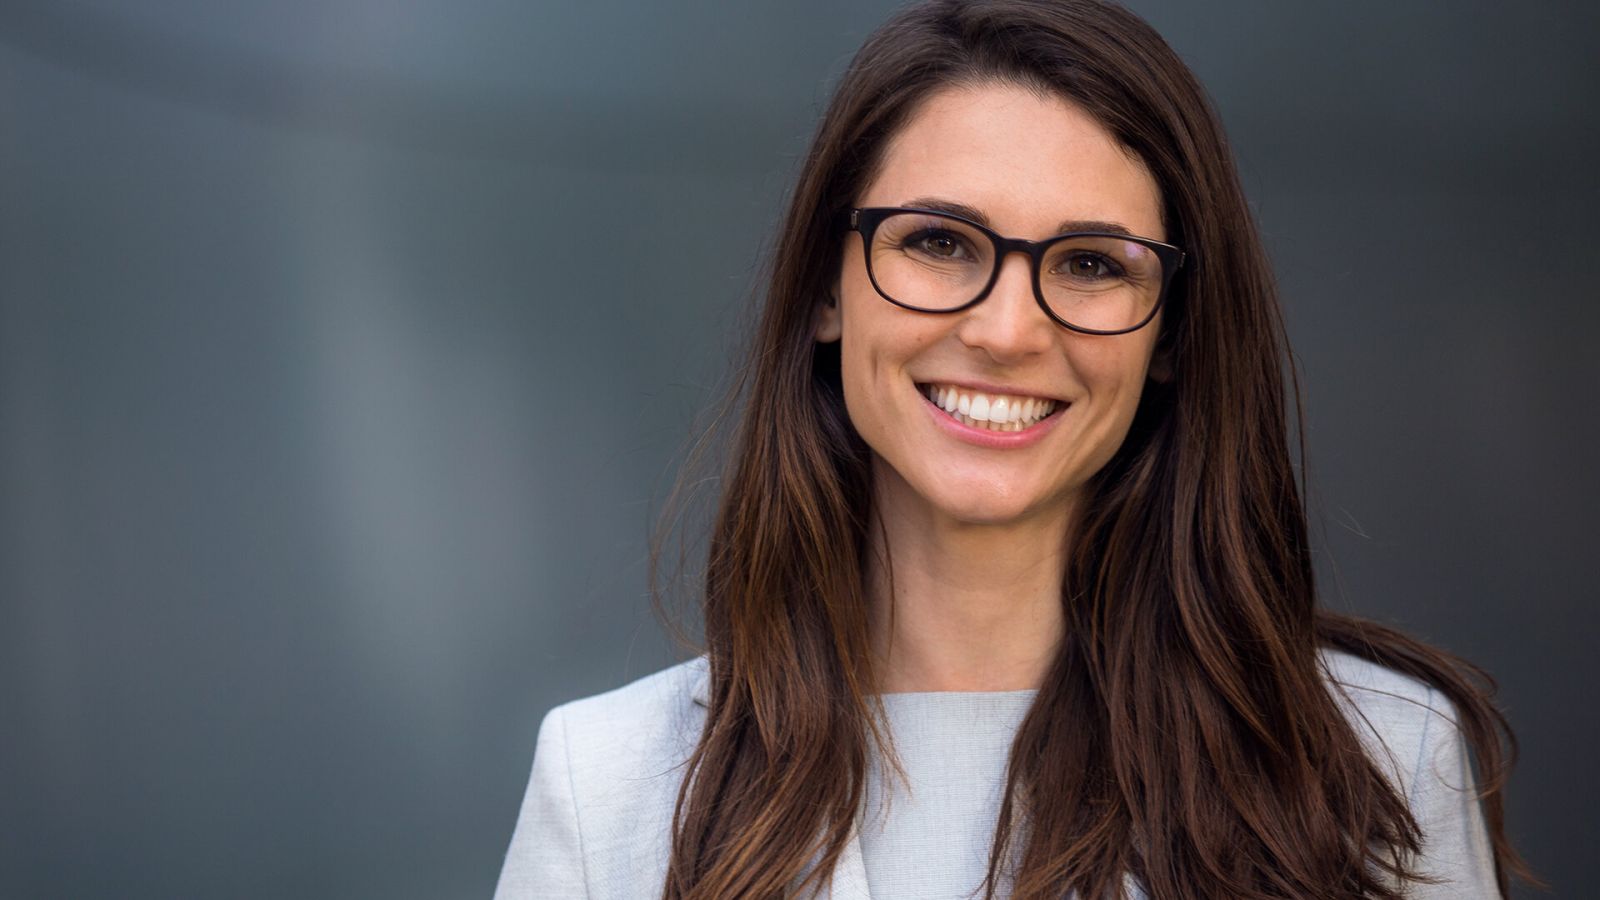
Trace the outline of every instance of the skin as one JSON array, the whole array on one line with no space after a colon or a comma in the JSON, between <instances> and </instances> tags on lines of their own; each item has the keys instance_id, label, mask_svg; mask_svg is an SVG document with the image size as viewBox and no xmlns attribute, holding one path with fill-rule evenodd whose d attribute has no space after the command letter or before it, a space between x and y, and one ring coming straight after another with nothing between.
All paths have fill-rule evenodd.
<instances>
[{"instance_id":1,"label":"skin","mask_svg":"<svg viewBox=\"0 0 1600 900\"><path fill-rule=\"evenodd\" d=\"M1027 259L1009 254L990 297L960 313L918 313L889 304L870 285L859 234L848 234L833 300L817 308L816 340L840 342L845 401L851 421L873 451L876 503L888 537L875 534L867 580L872 608L872 640L883 692L1037 689L1063 633L1060 591L1072 512L1086 481L1109 461L1127 434L1150 370L1160 319L1124 336L1085 335L1060 327L1048 318L1033 298ZM1053 236L1066 219L1118 222L1137 235L1165 240L1159 191L1147 168L1088 114L1069 101L1006 83L947 88L929 97L888 144L878 175L857 199L856 206L906 206L921 197L958 202L981 211L1000 234L1033 239ZM1030 447L995 449L968 444L940 429L915 384L964 381L993 383L1071 402L1053 429Z\"/></svg>"}]
</instances>

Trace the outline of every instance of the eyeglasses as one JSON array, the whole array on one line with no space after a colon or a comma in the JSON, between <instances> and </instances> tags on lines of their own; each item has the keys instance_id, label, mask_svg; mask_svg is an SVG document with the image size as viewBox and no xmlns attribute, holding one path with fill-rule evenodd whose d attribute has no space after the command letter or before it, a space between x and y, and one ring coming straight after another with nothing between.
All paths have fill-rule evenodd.
<instances>
[{"instance_id":1,"label":"eyeglasses","mask_svg":"<svg viewBox=\"0 0 1600 900\"><path fill-rule=\"evenodd\" d=\"M1135 331L1153 319L1186 255L1179 247L1146 238L1103 232L1068 233L1037 241L1004 237L973 221L943 212L912 208L858 208L849 213L848 228L862 235L869 279L883 299L909 310L934 313L961 311L985 300L996 283L1003 258L1016 251L1030 257L1033 290L1038 304L1057 324L1081 333L1111 335Z\"/></svg>"}]
</instances>

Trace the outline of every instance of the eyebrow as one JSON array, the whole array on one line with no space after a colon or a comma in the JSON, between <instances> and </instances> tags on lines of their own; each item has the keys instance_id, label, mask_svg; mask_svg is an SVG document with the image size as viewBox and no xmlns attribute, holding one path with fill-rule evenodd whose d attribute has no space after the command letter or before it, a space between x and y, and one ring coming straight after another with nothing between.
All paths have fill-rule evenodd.
<instances>
[{"instance_id":1,"label":"eyebrow","mask_svg":"<svg viewBox=\"0 0 1600 900\"><path fill-rule=\"evenodd\" d=\"M992 229L993 225L989 219L982 211L965 204L933 197L920 197L907 202L905 206L947 213L971 220ZM1055 234L1064 234L1078 232L1099 232L1123 235L1131 237L1135 236L1134 232L1121 223L1099 220L1063 220L1056 228Z\"/></svg>"}]
</instances>

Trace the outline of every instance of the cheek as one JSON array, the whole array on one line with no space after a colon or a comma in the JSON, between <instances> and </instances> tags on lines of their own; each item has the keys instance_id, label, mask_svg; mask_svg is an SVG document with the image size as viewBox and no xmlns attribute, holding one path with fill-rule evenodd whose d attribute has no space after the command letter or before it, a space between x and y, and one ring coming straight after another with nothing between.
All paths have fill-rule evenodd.
<instances>
[{"instance_id":1,"label":"cheek","mask_svg":"<svg viewBox=\"0 0 1600 900\"><path fill-rule=\"evenodd\" d=\"M876 295L870 285L853 285L847 280L841 291L842 336L840 364L846 410L856 431L880 453L888 452L920 413L921 397L914 388L913 376L918 361L939 342L948 326L939 318L899 309Z\"/></svg>"},{"instance_id":2,"label":"cheek","mask_svg":"<svg viewBox=\"0 0 1600 900\"><path fill-rule=\"evenodd\" d=\"M1106 344L1084 348L1070 357L1094 404L1094 415L1103 425L1108 439L1115 438L1118 444L1135 416L1148 376L1153 344L1146 340L1119 347Z\"/></svg>"},{"instance_id":3,"label":"cheek","mask_svg":"<svg viewBox=\"0 0 1600 900\"><path fill-rule=\"evenodd\" d=\"M1147 375L1153 348L1152 341L1134 339L1134 335L1110 336L1089 336L1071 335L1063 351L1069 363L1083 383L1093 391L1119 393L1129 388L1136 390Z\"/></svg>"},{"instance_id":4,"label":"cheek","mask_svg":"<svg viewBox=\"0 0 1600 900\"><path fill-rule=\"evenodd\" d=\"M886 376L911 362L920 354L938 341L949 328L947 318L904 310L881 298L863 275L859 281L847 280L841 285L842 353L847 365L853 361L856 375L871 378Z\"/></svg>"},{"instance_id":5,"label":"cheek","mask_svg":"<svg viewBox=\"0 0 1600 900\"><path fill-rule=\"evenodd\" d=\"M869 421L876 396L879 392L873 385L879 367L878 359L882 352L877 335L882 332L878 312L867 303L871 298L862 296L859 286L848 278L841 288L840 300L841 314L841 372L847 409L858 431L868 434L872 429Z\"/></svg>"}]
</instances>

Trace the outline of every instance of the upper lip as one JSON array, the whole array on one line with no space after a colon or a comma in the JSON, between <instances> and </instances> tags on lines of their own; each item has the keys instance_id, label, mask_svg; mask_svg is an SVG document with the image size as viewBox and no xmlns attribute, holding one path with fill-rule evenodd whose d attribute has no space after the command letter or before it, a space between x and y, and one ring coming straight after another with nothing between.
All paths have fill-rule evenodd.
<instances>
[{"instance_id":1,"label":"upper lip","mask_svg":"<svg viewBox=\"0 0 1600 900\"><path fill-rule=\"evenodd\" d=\"M969 392L979 392L989 395L1004 395L1040 398L1065 402L1065 400L1046 392L1028 388L1000 385L972 380L956 379L941 379L917 380L918 384L953 386Z\"/></svg>"}]
</instances>

